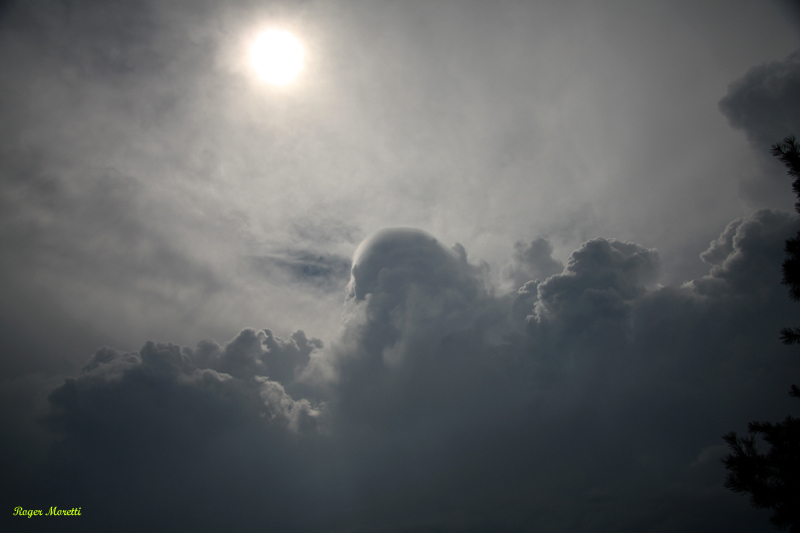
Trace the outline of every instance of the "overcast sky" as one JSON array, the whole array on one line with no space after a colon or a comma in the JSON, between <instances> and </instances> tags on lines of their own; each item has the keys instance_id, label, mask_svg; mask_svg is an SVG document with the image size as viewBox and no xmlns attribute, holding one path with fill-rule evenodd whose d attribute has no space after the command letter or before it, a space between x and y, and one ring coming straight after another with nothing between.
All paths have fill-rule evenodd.
<instances>
[{"instance_id":1,"label":"overcast sky","mask_svg":"<svg viewBox=\"0 0 800 533\"><path fill-rule=\"evenodd\" d=\"M777 421L798 411L788 386L800 382L798 350L779 344L779 330L800 321L800 308L780 283L784 241L800 230L788 175L769 154L770 145L800 130L800 11L793 1L554 1L550 2L143 0L0 1L0 389L4 510L82 507L80 518L15 520L15 527L91 530L554 532L770 531L768 515L724 488L723 434L756 419ZM259 32L274 27L293 32L305 49L304 69L293 83L278 88L260 80L249 61L249 49Z\"/></svg>"}]
</instances>

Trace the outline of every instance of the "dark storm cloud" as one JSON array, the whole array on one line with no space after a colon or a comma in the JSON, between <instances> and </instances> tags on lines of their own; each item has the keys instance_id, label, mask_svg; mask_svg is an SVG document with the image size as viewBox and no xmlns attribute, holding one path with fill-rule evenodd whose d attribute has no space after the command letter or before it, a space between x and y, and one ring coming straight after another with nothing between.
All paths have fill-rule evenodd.
<instances>
[{"instance_id":1,"label":"dark storm cloud","mask_svg":"<svg viewBox=\"0 0 800 533\"><path fill-rule=\"evenodd\" d=\"M646 287L657 279L659 263L657 251L645 249L635 244L597 238L587 242L571 255L563 273L550 277L538 286L538 301L534 315L528 323L566 322L566 327L591 331L596 326L592 323L597 317L604 320L619 318L626 313L627 304L646 292Z\"/></svg>"},{"instance_id":2,"label":"dark storm cloud","mask_svg":"<svg viewBox=\"0 0 800 533\"><path fill-rule=\"evenodd\" d=\"M774 281L784 259L783 244L786 240L785 236L796 224L795 217L782 211L760 210L748 216L734 220L725 229L718 239L713 241L707 251L700 255L701 259L712 267L708 275L693 281L691 285L701 294L707 295L712 293L745 294L752 291L759 291L761 287L770 287L770 281Z\"/></svg>"},{"instance_id":3,"label":"dark storm cloud","mask_svg":"<svg viewBox=\"0 0 800 533\"><path fill-rule=\"evenodd\" d=\"M710 528L726 512L726 527L758 528L759 519L721 488L722 469L718 463L701 459L719 452L719 433L750 415L789 408L781 373L796 367L776 341L778 318L788 319L792 308L780 285L774 259L782 253L782 240L794 233L798 220L780 213L762 212L732 224L743 229L724 252L717 241L709 254L727 268L708 274L728 287L724 295L707 295L691 284L681 288L657 288L658 254L635 244L603 239L590 240L572 255L565 270L544 282L525 285L531 307L526 337L515 336L512 323L506 344L489 343L483 333L495 306L509 307L481 292L476 276L430 237L416 232L388 232L364 243L353 262L364 265L364 275L354 268L352 294L356 303L340 344L331 354L339 363L332 403L333 423L369 440L349 439L350 454L359 457L355 490L375 522L392 517L398 530L412 530L422 524L460 531L479 524L490 530L656 531L662 528ZM748 289L732 281L731 271L749 272L757 282ZM764 381L755 384L747 376L758 372ZM745 342L738 335L745 330L751 338Z\"/></svg>"},{"instance_id":4,"label":"dark storm cloud","mask_svg":"<svg viewBox=\"0 0 800 533\"><path fill-rule=\"evenodd\" d=\"M307 365L312 352L323 347L323 342L315 338L309 339L303 331L299 330L286 339L276 336L268 329L258 331L251 329L245 329L223 348L213 341L202 341L194 352L194 359L203 366L243 379L254 376L266 376L285 385L291 385L297 376L298 371Z\"/></svg>"},{"instance_id":5,"label":"dark storm cloud","mask_svg":"<svg viewBox=\"0 0 800 533\"><path fill-rule=\"evenodd\" d=\"M740 185L740 194L756 206L779 206L788 208L788 197L785 193L786 180L784 167L769 155L770 147L790 135L797 135L800 130L800 100L797 96L800 92L800 49L779 61L772 61L752 68L743 76L729 86L726 96L719 101L719 108L733 127L743 130L758 157L760 169L759 174L748 176Z\"/></svg>"},{"instance_id":6,"label":"dark storm cloud","mask_svg":"<svg viewBox=\"0 0 800 533\"><path fill-rule=\"evenodd\" d=\"M770 146L792 133L800 130L800 101L797 96L800 92L800 51L796 51L781 61L773 61L753 68L729 87L728 93L719 103L720 109L734 127L743 129L752 143L763 153L767 153Z\"/></svg>"},{"instance_id":7,"label":"dark storm cloud","mask_svg":"<svg viewBox=\"0 0 800 533\"><path fill-rule=\"evenodd\" d=\"M527 328L510 298L492 296L461 246L451 251L423 231L389 229L370 238L356 251L342 334L329 347L299 331L290 338L277 337L268 330L246 329L224 346L205 340L194 349L149 342L138 352L98 349L79 376L67 379L49 395L46 429L58 437L46 466L11 469L16 493L42 505L82 506L88 525L124 518L132 530L145 524L211 530L232 523L246 530L267 527L291 530L407 531L432 528L443 531L565 531L659 531L666 528L699 531L721 526L733 531L767 530L766 520L721 487L720 435L754 418L774 418L790 407L784 391L797 364L777 343L777 332L795 311L779 283L782 242L799 229L797 218L777 212L762 211L732 223L702 257L713 266L709 275L680 287L657 288L658 258L656 251L614 240L593 239L574 252L562 272L523 287L529 297ZM506 334L504 343L491 341L488 331L500 327Z\"/></svg>"},{"instance_id":8,"label":"dark storm cloud","mask_svg":"<svg viewBox=\"0 0 800 533\"><path fill-rule=\"evenodd\" d=\"M195 351L172 344L148 343L138 352L122 352L107 347L97 351L77 377L68 379L48 396L51 410L44 421L57 440L48 457L49 466L44 473L11 466L5 496L10 501L22 497L41 506L82 507L86 523L65 525L83 530L110 527L132 532L149 523L162 528L213 530L228 527L250 530L258 523L280 528L309 526L296 520L305 502L303 463L316 462L309 450L318 434L324 406L312 406L306 399L293 400L282 384L267 377L266 372L292 379L291 370L321 344L298 331L291 339L277 338L267 331L245 330L223 347L211 342L200 343ZM209 367L223 367L231 373L220 373ZM326 506L317 497L314 504ZM209 364L201 369L196 362Z\"/></svg>"}]
</instances>

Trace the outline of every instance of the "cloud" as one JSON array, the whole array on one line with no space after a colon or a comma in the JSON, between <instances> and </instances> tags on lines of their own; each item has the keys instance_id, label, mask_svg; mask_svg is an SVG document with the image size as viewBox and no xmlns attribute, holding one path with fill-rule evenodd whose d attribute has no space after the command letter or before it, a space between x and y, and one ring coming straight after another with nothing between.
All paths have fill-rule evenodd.
<instances>
[{"instance_id":1,"label":"cloud","mask_svg":"<svg viewBox=\"0 0 800 533\"><path fill-rule=\"evenodd\" d=\"M729 177L751 163L725 127L712 103L730 71L785 47L768 8L737 9L618 6L616 10L528 5L453 10L447 2L414 7L376 3L344 11L335 1L259 7L252 2L71 2L5 3L0 24L4 71L15 73L0 89L4 120L0 204L3 380L0 384L3 501L33 507L83 507L82 520L47 525L79 530L308 531L766 531L767 520L721 486L720 435L756 419L782 419L793 404L785 393L798 360L776 341L780 327L795 324L796 308L779 284L782 241L798 230L795 218L769 210L733 222L707 251L708 276L667 274L687 284L662 288L659 271L686 242L694 243L741 212ZM314 62L298 91L267 96L240 65L247 34L276 13L303 34ZM771 131L753 113L787 105L795 55L732 88L731 111L749 132ZM436 236L410 229L387 230L367 239L350 262L353 247L370 228L402 225L435 228ZM498 273L516 292L492 285L489 267L474 257L510 267ZM556 235L566 266L541 234ZM42 524L28 519L6 529L41 529ZM752 30L764 39L736 39Z\"/></svg>"},{"instance_id":2,"label":"cloud","mask_svg":"<svg viewBox=\"0 0 800 533\"><path fill-rule=\"evenodd\" d=\"M796 220L794 216L783 212L768 210L759 210L751 215L733 220L725 229L718 239L714 240L708 249L699 257L712 267L708 275L690 282L694 289L701 294L707 295L713 292L719 292L731 294L743 294L762 291L767 287L776 289L775 281L781 279L781 265L784 259L783 245L792 229L796 227Z\"/></svg>"},{"instance_id":3,"label":"cloud","mask_svg":"<svg viewBox=\"0 0 800 533\"><path fill-rule=\"evenodd\" d=\"M800 90L800 51L796 51L781 61L774 61L754 67L741 78L730 85L727 95L720 100L719 105L720 110L728 119L732 126L744 130L748 138L765 155L771 145L800 130L800 104L796 97Z\"/></svg>"},{"instance_id":4,"label":"cloud","mask_svg":"<svg viewBox=\"0 0 800 533\"><path fill-rule=\"evenodd\" d=\"M468 264L463 246L457 245L451 250L444 247L433 237L419 230L407 229L387 229L370 236L359 246L354 255L351 280L348 287L347 304L349 308L346 327L349 336L359 338L358 344L366 349L369 358L379 357L387 364L397 363L408 353L408 345L432 337L443 337L454 331L469 328L478 317L481 302L488 296L479 275L479 268Z\"/></svg>"},{"instance_id":5,"label":"cloud","mask_svg":"<svg viewBox=\"0 0 800 533\"><path fill-rule=\"evenodd\" d=\"M504 276L514 283L515 288L519 288L527 282L533 280L544 280L554 274L560 273L563 269L563 264L552 258L553 247L547 239L540 237L528 243L519 241L514 244L514 252L512 258L512 263L504 272Z\"/></svg>"},{"instance_id":6,"label":"cloud","mask_svg":"<svg viewBox=\"0 0 800 533\"><path fill-rule=\"evenodd\" d=\"M630 301L645 293L648 285L652 285L657 279L659 263L657 251L643 248L635 244L599 238L584 243L579 250L573 252L563 273L550 277L538 286L539 299L536 316L539 321L590 306L585 312L590 315L604 314L594 309L593 305L609 306L606 311L620 303Z\"/></svg>"},{"instance_id":7,"label":"cloud","mask_svg":"<svg viewBox=\"0 0 800 533\"><path fill-rule=\"evenodd\" d=\"M265 372L274 360L288 366L280 359L295 356L300 360L319 345L310 345L303 332L297 332L292 339L276 338L267 330L256 333L253 329L245 329L222 349L207 341L200 344L196 352L176 345L149 342L138 352L121 352L107 347L97 350L78 378L70 378L50 395L49 400L54 409L53 421L63 430L86 423L96 416L102 421L117 409L121 412L143 411L137 407L139 403L146 404L156 398L168 405L177 397L176 409L180 410L183 396L216 396L232 400L232 405L246 412L252 412L274 424L285 425L296 431L300 425L307 426L321 413L304 400L294 401L286 392L282 384L268 378ZM210 367L198 367L195 360L212 359ZM102 405L103 411L96 412L91 408L93 404ZM229 373L215 370L214 366L229 370ZM264 358L270 361L269 366L263 363ZM303 347L298 348L298 339Z\"/></svg>"},{"instance_id":8,"label":"cloud","mask_svg":"<svg viewBox=\"0 0 800 533\"><path fill-rule=\"evenodd\" d=\"M171 344L147 342L138 352L123 352L109 348L98 349L78 377L69 378L49 394L45 426L55 440L46 457L44 471L8 469L14 486L3 497L27 499L28 505L80 507L86 520L79 526L85 530L100 529L117 522L122 530L133 531L147 523L171 529L190 527L208 531L235 525L247 531L257 524L285 527L289 516L293 527L305 522L298 512L307 493L304 489L303 463L316 461L313 457L314 438L323 430L324 406L291 397L282 384L269 378L261 371L270 369L272 360L293 355L300 358L310 350L309 341L300 331L292 339L280 339L265 331L245 330L224 347L209 350L209 343L201 343L197 351ZM204 358L217 366L233 367L236 376L196 364ZM269 360L264 367L242 363L247 359ZM220 509L236 509L234 518ZM302 435L308 436L298 445L296 441Z\"/></svg>"},{"instance_id":9,"label":"cloud","mask_svg":"<svg viewBox=\"0 0 800 533\"><path fill-rule=\"evenodd\" d=\"M800 228L796 216L761 210L730 224L702 256L712 267L708 275L679 287L659 287L659 256L655 250L611 239L591 239L574 252L561 273L525 284L513 297L491 292L480 266L469 263L463 246L448 249L427 233L409 229L387 229L368 238L355 252L340 336L325 344L299 331L285 339L268 330L244 329L227 344L204 340L193 349L149 341L139 352L98 349L79 375L65 380L48 395L45 431L56 438L47 459L26 482L19 465L11 468L16 490L30 501L80 507L97 525L124 518L132 530L146 524L212 530L232 524L246 530L266 527L306 531L329 531L332 523L353 531L441 530L654 531L677 527L699 532L721 522L733 531L757 530L763 520L720 486L725 474L717 460L721 435L753 418L774 418L788 408L785 392L797 362L782 351L776 334L795 312L780 283L775 261L782 255L782 241Z\"/></svg>"},{"instance_id":10,"label":"cloud","mask_svg":"<svg viewBox=\"0 0 800 533\"><path fill-rule=\"evenodd\" d=\"M303 250L293 250L281 255L259 256L249 258L253 265L268 276L273 275L276 271L287 274L293 281L331 291L341 289L347 281L350 268L350 263L349 259L333 254L323 253L315 253Z\"/></svg>"},{"instance_id":11,"label":"cloud","mask_svg":"<svg viewBox=\"0 0 800 533\"><path fill-rule=\"evenodd\" d=\"M760 171L754 176L749 176L740 185L740 194L756 206L780 206L788 209L790 196L786 194L786 180L785 167L770 155L770 147L790 135L797 135L800 130L800 105L796 96L800 91L800 49L779 61L773 61L753 67L741 78L730 85L727 93L719 102L718 107L734 128L743 130L756 156Z\"/></svg>"},{"instance_id":12,"label":"cloud","mask_svg":"<svg viewBox=\"0 0 800 533\"><path fill-rule=\"evenodd\" d=\"M525 314L528 334L541 349L550 352L564 350L566 343L583 347L582 339L592 339L596 343L606 339L615 344L625 340L630 331L633 302L654 286L659 274L659 255L655 249L647 249L632 243L598 238L586 242L571 255L563 271L542 281L529 281L516 293L515 312L519 315Z\"/></svg>"},{"instance_id":13,"label":"cloud","mask_svg":"<svg viewBox=\"0 0 800 533\"><path fill-rule=\"evenodd\" d=\"M285 385L289 385L293 383L299 370L308 364L312 351L323 348L322 340L314 338L309 339L302 330L295 331L289 339L277 337L268 329L257 331L250 327L241 331L236 337L223 347L212 341L201 341L193 353L193 358L203 367L209 368L244 379L256 376L266 376Z\"/></svg>"},{"instance_id":14,"label":"cloud","mask_svg":"<svg viewBox=\"0 0 800 533\"><path fill-rule=\"evenodd\" d=\"M782 241L797 229L797 220L781 213L761 212L743 221L744 225L762 224L762 232L750 231L720 260L757 274L757 290L733 284L727 294L703 294L693 286L659 288L657 251L631 243L602 239L590 240L573 253L563 272L525 286L526 293L537 292L525 338L510 336L504 345L488 343L478 323L461 319L461 328L420 312L428 329L413 320L404 320L382 339L422 332L414 344L403 345L404 357L388 362L380 356L387 343L368 344L371 334L392 323L393 312L405 317L418 292L438 303L437 296L475 310L490 307L480 298L464 298L477 279L438 243L424 234L391 232L368 241L356 255L353 265L364 264L365 278L354 265L351 298L368 318L348 325L362 353L342 362L331 417L351 435L365 435L348 441L352 455L364 458L352 466L358 472L356 494L380 518L392 516L401 531L424 522L452 531L479 523L495 530L523 530L535 524L546 530L656 530L669 526L702 528L714 521L707 513L730 512L751 528L756 521L721 490L714 492L723 476L719 464L696 459L709 447L718 446L720 432L745 417L746 403L781 382L778 367L791 368L792 362L785 358L766 363L752 351L760 342L778 352L776 316L789 317L790 306L774 276L759 273L769 265L760 256L781 253ZM749 381L753 371L770 376L771 385ZM743 343L734 332L746 331L759 341ZM471 316L455 303L446 309L461 317ZM637 517L628 513L631 505L649 509ZM759 406L782 404L773 397ZM580 521L569 522L572 513L580 513ZM463 522L447 513L457 509ZM768 287L768 298L755 298ZM664 475L665 486L652 479ZM527 503L511 504L519 495Z\"/></svg>"}]
</instances>

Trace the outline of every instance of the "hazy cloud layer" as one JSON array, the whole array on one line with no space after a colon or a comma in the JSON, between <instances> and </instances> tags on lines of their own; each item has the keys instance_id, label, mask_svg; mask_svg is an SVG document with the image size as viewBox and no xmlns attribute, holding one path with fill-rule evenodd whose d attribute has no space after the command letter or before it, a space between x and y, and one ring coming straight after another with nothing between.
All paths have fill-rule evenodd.
<instances>
[{"instance_id":1,"label":"hazy cloud layer","mask_svg":"<svg viewBox=\"0 0 800 533\"><path fill-rule=\"evenodd\" d=\"M699 275L696 254L730 219L743 214L735 182L748 181L756 156L747 152L745 138L729 128L716 106L727 85L756 64L786 57L798 42L776 5L683 4L650 6L621 2L607 6L581 1L560 4L507 2L493 9L454 2L406 3L270 2L67 2L39 0L6 2L0 20L0 68L7 73L2 82L0 233L3 290L23 285L19 299L4 312L35 308L44 300L95 329L94 345L108 341L134 350L148 337L190 344L205 335L228 339L257 316L285 336L298 327L330 337L338 326L338 296L317 294L336 285L301 272L319 267L337 272L360 240L382 227L408 226L429 229L447 243L462 242L475 259L502 260L516 241L548 237L558 262L590 237L609 237L660 247L671 283ZM292 28L307 46L308 63L302 79L291 91L275 92L257 83L246 62L248 38L273 22ZM756 207L776 207L777 192ZM77 347L67 358L72 366L80 365ZM266 258L260 268L253 268L252 257Z\"/></svg>"},{"instance_id":2,"label":"hazy cloud layer","mask_svg":"<svg viewBox=\"0 0 800 533\"><path fill-rule=\"evenodd\" d=\"M308 285L325 290L334 290L339 292L347 282L350 265L349 259L340 256L329 254L317 254L307 251L292 250L286 253L267 256L258 256L250 258L253 267L262 272L266 278L282 274L288 276L291 281Z\"/></svg>"},{"instance_id":3,"label":"hazy cloud layer","mask_svg":"<svg viewBox=\"0 0 800 533\"><path fill-rule=\"evenodd\" d=\"M797 308L780 284L784 241L798 232L788 180L776 166L764 171L765 149L796 127L797 32L778 2L430 2L82 1L37 0L0 2L0 386L2 498L8 530L137 531L557 532L770 531L766 516L723 487L722 433L745 430L748 420L780 420L797 408L787 392L799 369L796 353L778 342L780 328L797 324ZM258 83L246 60L250 39L270 24L294 31L306 47L307 65L296 85L279 90ZM12 507L44 509L82 507L82 516L56 522L10 517Z\"/></svg>"}]
</instances>

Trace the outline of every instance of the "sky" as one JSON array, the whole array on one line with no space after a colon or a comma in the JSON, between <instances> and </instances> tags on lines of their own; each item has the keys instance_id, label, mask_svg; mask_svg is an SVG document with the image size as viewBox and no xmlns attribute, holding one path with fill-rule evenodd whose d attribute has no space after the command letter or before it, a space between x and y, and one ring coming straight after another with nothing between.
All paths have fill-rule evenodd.
<instances>
[{"instance_id":1,"label":"sky","mask_svg":"<svg viewBox=\"0 0 800 533\"><path fill-rule=\"evenodd\" d=\"M0 430L3 510L81 507L81 517L10 517L19 530L405 532L557 532L770 531L769 514L724 488L725 432L745 433L750 420L779 421L799 410L787 391L800 375L797 348L780 345L779 330L800 321L800 309L780 282L785 240L800 231L789 178L769 147L800 128L800 7L786 1L416 1L6 0L0 4ZM259 77L248 60L253 41L268 27L293 33L305 49L303 70L292 83L274 87Z\"/></svg>"}]
</instances>

